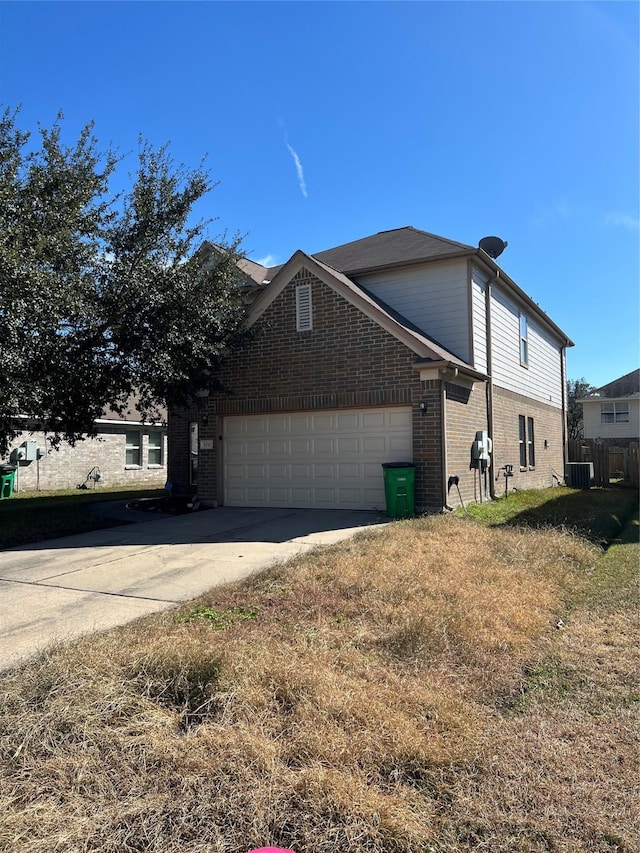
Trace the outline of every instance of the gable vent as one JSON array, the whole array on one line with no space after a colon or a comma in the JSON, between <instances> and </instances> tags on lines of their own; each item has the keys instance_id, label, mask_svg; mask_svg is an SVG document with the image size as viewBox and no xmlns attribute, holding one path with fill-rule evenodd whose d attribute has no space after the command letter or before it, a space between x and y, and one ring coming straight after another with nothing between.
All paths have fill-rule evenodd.
<instances>
[{"instance_id":1,"label":"gable vent","mask_svg":"<svg viewBox=\"0 0 640 853\"><path fill-rule=\"evenodd\" d=\"M299 285L296 289L296 309L297 331L307 331L312 329L312 315L311 288L310 284Z\"/></svg>"}]
</instances>

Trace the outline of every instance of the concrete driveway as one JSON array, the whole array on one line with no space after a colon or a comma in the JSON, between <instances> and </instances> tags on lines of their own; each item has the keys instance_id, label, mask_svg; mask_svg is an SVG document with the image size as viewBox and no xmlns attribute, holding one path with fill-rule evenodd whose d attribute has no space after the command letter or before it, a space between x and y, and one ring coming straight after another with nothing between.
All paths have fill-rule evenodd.
<instances>
[{"instance_id":1,"label":"concrete driveway","mask_svg":"<svg viewBox=\"0 0 640 853\"><path fill-rule=\"evenodd\" d=\"M236 580L319 546L347 539L363 528L386 523L388 519L379 513L319 510L219 508L186 515L149 518L148 513L134 513L121 507L110 509L121 519L136 522L95 532L44 542L0 552L0 670L6 669L54 643L126 623L147 614L163 610L201 594L213 586Z\"/></svg>"}]
</instances>

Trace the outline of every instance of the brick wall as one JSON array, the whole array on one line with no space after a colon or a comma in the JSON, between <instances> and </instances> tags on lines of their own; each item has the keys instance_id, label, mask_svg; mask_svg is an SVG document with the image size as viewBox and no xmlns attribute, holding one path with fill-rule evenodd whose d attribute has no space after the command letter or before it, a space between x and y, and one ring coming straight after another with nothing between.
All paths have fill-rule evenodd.
<instances>
[{"instance_id":1,"label":"brick wall","mask_svg":"<svg viewBox=\"0 0 640 853\"><path fill-rule=\"evenodd\" d=\"M171 412L169 422L170 479L177 482L185 478L188 456L187 439L189 422L197 418L200 423L200 439L213 439L213 450L201 450L199 458L199 494L205 501L221 501L221 487L218 474L221 438L221 420L224 415L382 406L411 405L413 409L414 459L416 466L416 507L441 506L442 482L442 450L439 382L421 382L414 366L416 355L327 286L305 270L301 270L267 309L254 328L254 335L242 352L235 355L223 366L220 378L228 393L211 393L206 412ZM295 287L304 282L312 285L313 329L306 332L296 332ZM426 415L421 415L420 404L427 400Z\"/></svg>"},{"instance_id":2,"label":"brick wall","mask_svg":"<svg viewBox=\"0 0 640 853\"><path fill-rule=\"evenodd\" d=\"M508 489L543 488L556 484L554 473L562 480L564 469L563 438L563 415L560 409L539 403L509 391L494 387L494 470L496 495L505 494L505 479L501 468L506 464L513 465L514 476L509 478ZM535 452L535 468L521 469L520 464L518 415L534 418Z\"/></svg>"},{"instance_id":3,"label":"brick wall","mask_svg":"<svg viewBox=\"0 0 640 853\"><path fill-rule=\"evenodd\" d=\"M163 487L166 481L166 462L167 454L166 437L163 437L163 464L159 467L149 467L148 462L148 442L149 428L139 428L142 440L141 455L142 466L135 468L125 468L125 430L117 426L100 425L100 432L96 438L77 442L74 447L62 442L58 450L52 449L46 435L40 431L24 432L12 445L11 450L17 449L25 441L35 441L38 447L47 450L46 456L38 461L20 462L17 474L17 484L20 491L42 490L69 489L85 482L88 474L95 466L99 467L101 478L98 486L153 486ZM12 461L9 456L4 463ZM93 482L89 482L88 486L93 487Z\"/></svg>"},{"instance_id":4,"label":"brick wall","mask_svg":"<svg viewBox=\"0 0 640 853\"><path fill-rule=\"evenodd\" d=\"M486 478L475 469L470 468L471 450L477 431L488 430L486 392L486 383L476 381L472 390L448 383L445 387L446 393L446 440L447 480L452 476L458 476L459 480L458 488L453 484L448 493L448 505L455 507L460 506L460 496L465 503L482 501L490 493L488 472Z\"/></svg>"}]
</instances>

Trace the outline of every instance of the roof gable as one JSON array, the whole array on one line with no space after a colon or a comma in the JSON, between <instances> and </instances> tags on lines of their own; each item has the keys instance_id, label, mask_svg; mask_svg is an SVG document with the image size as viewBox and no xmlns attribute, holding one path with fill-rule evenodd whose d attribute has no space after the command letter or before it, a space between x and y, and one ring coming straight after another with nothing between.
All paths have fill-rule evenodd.
<instances>
[{"instance_id":1,"label":"roof gable","mask_svg":"<svg viewBox=\"0 0 640 853\"><path fill-rule=\"evenodd\" d=\"M253 325L282 292L296 274L304 268L362 312L366 316L410 349L422 360L456 367L478 378L484 376L419 330L405 318L390 309L341 272L298 250L292 257L278 272L267 288L259 296L250 309L248 319L249 325Z\"/></svg>"}]
</instances>

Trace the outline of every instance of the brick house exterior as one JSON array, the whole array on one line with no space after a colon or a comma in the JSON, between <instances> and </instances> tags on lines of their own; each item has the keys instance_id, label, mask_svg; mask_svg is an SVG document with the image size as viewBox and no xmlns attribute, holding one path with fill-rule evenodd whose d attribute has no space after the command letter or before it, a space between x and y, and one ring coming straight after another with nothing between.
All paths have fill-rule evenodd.
<instances>
[{"instance_id":1,"label":"brick house exterior","mask_svg":"<svg viewBox=\"0 0 640 853\"><path fill-rule=\"evenodd\" d=\"M551 486L564 461L564 347L571 343L518 287L515 294L543 329L558 369L551 395L546 387L533 396L501 386L489 372L483 352L491 350L491 340L482 341L481 322L472 315L474 297L479 305L489 304L482 288L505 287L505 275L483 251L412 229L397 229L313 256L298 252L282 267L268 270L252 265L255 299L248 311L253 334L242 351L225 361L219 376L224 392L210 392L189 410L170 410L168 432L169 478L176 484L197 489L201 499L212 504L384 508L381 462L409 461L416 466L415 501L418 512L491 497L504 491L503 465L514 466L508 487ZM448 315L462 314L447 327L425 329L374 291L386 287L401 306L411 285L428 300L430 288L445 285L463 296L457 303L448 290L433 303L435 312L449 299ZM537 431L535 464L521 465L518 426L521 417ZM494 440L490 465L472 463L473 439L484 430ZM476 341L469 341L463 357L445 344L441 331L453 338L467 334ZM470 257L486 277L484 284L473 281ZM396 285L393 275L412 276ZM547 406L540 397L556 398Z\"/></svg>"},{"instance_id":2,"label":"brick house exterior","mask_svg":"<svg viewBox=\"0 0 640 853\"><path fill-rule=\"evenodd\" d=\"M12 444L4 464L13 464L17 469L14 483L16 491L30 491L121 486L125 487L140 486L145 488L164 487L167 479L167 432L165 422L143 423L131 416L120 417L116 413L108 412L96 422L96 436L79 441L73 446L63 441L56 450L52 447L49 436L27 421L20 425L22 433Z\"/></svg>"}]
</instances>

